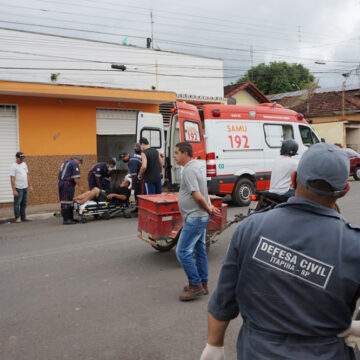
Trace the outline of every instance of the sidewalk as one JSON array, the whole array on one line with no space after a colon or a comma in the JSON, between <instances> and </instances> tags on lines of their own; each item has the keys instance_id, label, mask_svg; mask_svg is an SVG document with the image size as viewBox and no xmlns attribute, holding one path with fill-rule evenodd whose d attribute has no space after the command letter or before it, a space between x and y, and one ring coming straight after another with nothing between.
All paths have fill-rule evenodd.
<instances>
[{"instance_id":1,"label":"sidewalk","mask_svg":"<svg viewBox=\"0 0 360 360\"><path fill-rule=\"evenodd\" d=\"M29 205L26 208L26 213L27 217L31 220L40 219L45 219L54 216L54 213L59 214L60 210L60 206L58 202L54 204ZM6 208L0 208L0 224L14 221L13 207L8 207Z\"/></svg>"}]
</instances>

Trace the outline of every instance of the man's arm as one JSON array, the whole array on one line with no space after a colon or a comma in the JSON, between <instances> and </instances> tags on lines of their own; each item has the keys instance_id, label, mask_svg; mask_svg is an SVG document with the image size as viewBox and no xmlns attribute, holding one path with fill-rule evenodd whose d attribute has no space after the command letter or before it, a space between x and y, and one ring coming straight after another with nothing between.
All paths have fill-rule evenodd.
<instances>
[{"instance_id":1,"label":"man's arm","mask_svg":"<svg viewBox=\"0 0 360 360\"><path fill-rule=\"evenodd\" d=\"M84 189L82 185L81 186L81 181L79 176L78 178L74 178L75 184L77 185L80 192L81 193L85 192L84 191Z\"/></svg>"},{"instance_id":2,"label":"man's arm","mask_svg":"<svg viewBox=\"0 0 360 360\"><path fill-rule=\"evenodd\" d=\"M213 346L220 347L224 346L224 339L226 331L227 328L230 322L231 321L222 321L216 320L210 312L208 312L208 332L207 343Z\"/></svg>"},{"instance_id":3,"label":"man's arm","mask_svg":"<svg viewBox=\"0 0 360 360\"><path fill-rule=\"evenodd\" d=\"M200 360L225 360L224 347L224 340L225 334L229 321L219 321L214 318L209 312L208 315L208 334L207 343L201 355Z\"/></svg>"},{"instance_id":4,"label":"man's arm","mask_svg":"<svg viewBox=\"0 0 360 360\"><path fill-rule=\"evenodd\" d=\"M28 184L29 192L32 192L33 190L33 189L29 173L27 175Z\"/></svg>"},{"instance_id":5,"label":"man's arm","mask_svg":"<svg viewBox=\"0 0 360 360\"><path fill-rule=\"evenodd\" d=\"M15 176L10 176L10 180L13 193L14 197L17 197L18 195L18 193L15 186Z\"/></svg>"},{"instance_id":6,"label":"man's arm","mask_svg":"<svg viewBox=\"0 0 360 360\"><path fill-rule=\"evenodd\" d=\"M142 178L143 173L146 171L147 165L147 159L145 154L143 153L141 153L142 165L139 171L138 175L138 179L141 180Z\"/></svg>"},{"instance_id":7,"label":"man's arm","mask_svg":"<svg viewBox=\"0 0 360 360\"><path fill-rule=\"evenodd\" d=\"M159 152L159 158L160 168L160 172L162 172L163 168L163 162L162 157Z\"/></svg>"},{"instance_id":8,"label":"man's arm","mask_svg":"<svg viewBox=\"0 0 360 360\"><path fill-rule=\"evenodd\" d=\"M110 193L109 195L108 193L108 197L107 195L108 199L110 199L115 198L121 200L125 200L125 201L127 200L127 196L122 194Z\"/></svg>"}]
</instances>

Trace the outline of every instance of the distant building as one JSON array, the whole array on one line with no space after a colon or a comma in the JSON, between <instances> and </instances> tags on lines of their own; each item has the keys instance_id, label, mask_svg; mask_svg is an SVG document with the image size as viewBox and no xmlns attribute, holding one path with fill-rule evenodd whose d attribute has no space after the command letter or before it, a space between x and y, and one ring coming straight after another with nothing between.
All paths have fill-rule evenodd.
<instances>
[{"instance_id":1,"label":"distant building","mask_svg":"<svg viewBox=\"0 0 360 360\"><path fill-rule=\"evenodd\" d=\"M306 118L319 136L323 138L328 142L341 144L342 146L349 147L359 152L360 150L360 86L355 86L347 85L345 91L342 91L342 87L322 88L317 89L313 92L304 90L273 95L268 95L272 102L276 102L288 108L304 114Z\"/></svg>"},{"instance_id":2,"label":"distant building","mask_svg":"<svg viewBox=\"0 0 360 360\"><path fill-rule=\"evenodd\" d=\"M236 84L228 85L224 87L224 96L227 100L227 104L248 105L253 105L261 103L268 103L269 99L250 81L240 84Z\"/></svg>"},{"instance_id":3,"label":"distant building","mask_svg":"<svg viewBox=\"0 0 360 360\"><path fill-rule=\"evenodd\" d=\"M161 104L173 103L177 100L212 102L223 102L223 60L110 43L12 30L0 29L0 46L4 55L0 60L0 162L2 169L0 173L0 206L10 206L13 200L9 175L10 164L15 160L15 153L20 150L26 154L26 158L33 180L34 190L29 199L30 204L58 202L57 176L61 163L72 155L79 154L84 156L84 164L81 170L84 185L86 185L87 172L94 163L117 156L120 151L131 151L136 138L136 118L139 111L159 113Z\"/></svg>"}]
</instances>

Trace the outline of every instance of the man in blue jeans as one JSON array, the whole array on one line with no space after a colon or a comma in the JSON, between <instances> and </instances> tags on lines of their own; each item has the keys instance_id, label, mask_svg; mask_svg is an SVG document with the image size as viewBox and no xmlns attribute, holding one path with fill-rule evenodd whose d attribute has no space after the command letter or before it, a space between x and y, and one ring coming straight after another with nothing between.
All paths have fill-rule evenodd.
<instances>
[{"instance_id":1,"label":"man in blue jeans","mask_svg":"<svg viewBox=\"0 0 360 360\"><path fill-rule=\"evenodd\" d=\"M220 211L212 205L208 199L208 195L205 170L201 168L199 161L192 159L193 154L193 150L190 144L186 142L182 142L175 145L174 158L178 165L183 166L178 202L181 214L184 220L184 225L177 245L176 254L188 278L188 284L184 287L183 292L180 296L180 301L186 301L195 299L200 296L208 294L208 289L207 285L208 277L208 266L206 250L206 227L209 221L209 215L219 215ZM193 255L194 254L196 262L194 262Z\"/></svg>"},{"instance_id":2,"label":"man in blue jeans","mask_svg":"<svg viewBox=\"0 0 360 360\"><path fill-rule=\"evenodd\" d=\"M17 161L11 165L10 172L10 181L14 197L14 215L16 223L20 223L27 220L25 211L26 209L28 193L32 191L33 189L30 183L30 179L27 166L24 160L26 156L21 152L17 152L15 156Z\"/></svg>"}]
</instances>

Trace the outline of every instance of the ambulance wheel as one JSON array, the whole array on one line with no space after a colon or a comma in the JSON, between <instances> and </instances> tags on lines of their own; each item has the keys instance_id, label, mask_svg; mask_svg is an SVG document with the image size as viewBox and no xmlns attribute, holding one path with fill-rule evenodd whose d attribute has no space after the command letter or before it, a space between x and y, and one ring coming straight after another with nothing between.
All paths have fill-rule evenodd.
<instances>
[{"instance_id":1,"label":"ambulance wheel","mask_svg":"<svg viewBox=\"0 0 360 360\"><path fill-rule=\"evenodd\" d=\"M80 220L82 224L88 223L87 222L87 218L83 216L82 218L81 216L81 220Z\"/></svg>"},{"instance_id":2,"label":"ambulance wheel","mask_svg":"<svg viewBox=\"0 0 360 360\"><path fill-rule=\"evenodd\" d=\"M165 252L171 250L176 244L178 240L179 234L178 234L175 239L169 239L171 238L163 239L158 239L157 242L156 240L157 246L150 245L153 247L153 248L161 252Z\"/></svg>"},{"instance_id":3,"label":"ambulance wheel","mask_svg":"<svg viewBox=\"0 0 360 360\"><path fill-rule=\"evenodd\" d=\"M358 166L355 168L354 175L354 179L356 180L360 180L360 166Z\"/></svg>"},{"instance_id":4,"label":"ambulance wheel","mask_svg":"<svg viewBox=\"0 0 360 360\"><path fill-rule=\"evenodd\" d=\"M248 206L250 203L250 195L254 193L255 189L254 183L249 179L245 178L241 178L236 184L234 190L232 194L232 199L235 205L240 206Z\"/></svg>"}]
</instances>

